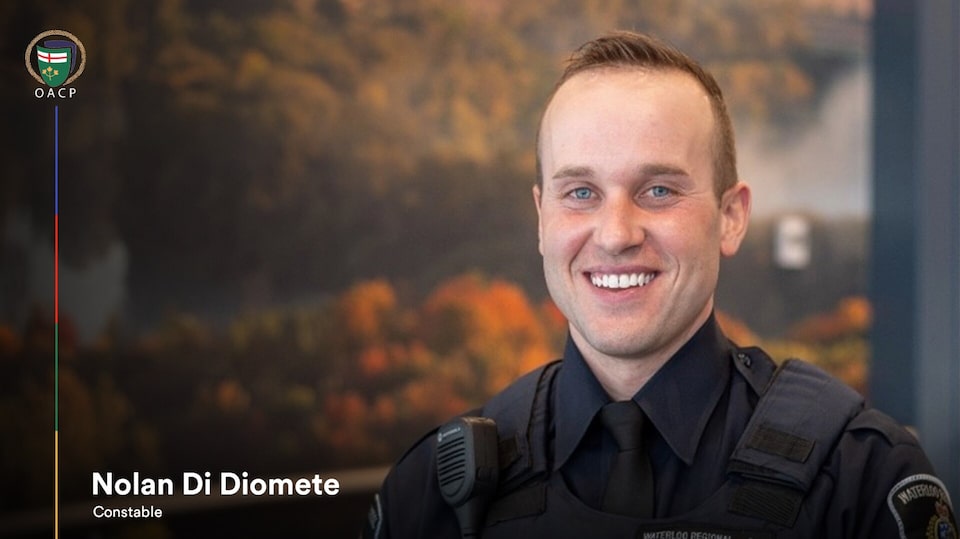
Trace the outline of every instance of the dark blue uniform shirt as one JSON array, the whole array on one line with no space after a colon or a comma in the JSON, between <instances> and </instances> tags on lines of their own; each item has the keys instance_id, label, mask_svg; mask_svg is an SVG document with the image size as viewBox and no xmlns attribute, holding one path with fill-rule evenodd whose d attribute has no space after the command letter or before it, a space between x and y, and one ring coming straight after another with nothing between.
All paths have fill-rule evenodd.
<instances>
[{"instance_id":1,"label":"dark blue uniform shirt","mask_svg":"<svg viewBox=\"0 0 960 539\"><path fill-rule=\"evenodd\" d=\"M652 436L651 461L655 474L657 518L681 514L699 505L725 481L727 460L744 429L758 397L741 377L731 381L733 348L711 318L648 382L633 398L649 418L645 436ZM586 504L599 509L612 460L617 451L616 443L601 425L597 413L610 399L588 367L576 346L568 338L563 366L558 375L554 401L555 452L554 467L562 473L570 489Z\"/></svg>"},{"instance_id":2,"label":"dark blue uniform shirt","mask_svg":"<svg viewBox=\"0 0 960 539\"><path fill-rule=\"evenodd\" d=\"M728 462L760 398L734 364L737 348L725 338L712 317L632 398L649 417L651 442L650 455L655 477L655 518L679 516L701 505L726 481ZM821 537L901 538L899 520L918 530L927 524L954 527L952 513L937 521L933 503L894 509L890 493L921 492L933 478L932 467L914 437L886 416L871 409L852 420L822 470L833 485L828 498L807 501L826 508ZM598 412L610 399L570 338L555 383L550 415L554 473L560 473L568 489L585 505L598 509L617 446L600 424ZM456 516L439 495L434 460L434 436L427 435L405 454L389 474L373 504L364 532L365 537L396 538L456 538L460 536Z\"/></svg>"}]
</instances>

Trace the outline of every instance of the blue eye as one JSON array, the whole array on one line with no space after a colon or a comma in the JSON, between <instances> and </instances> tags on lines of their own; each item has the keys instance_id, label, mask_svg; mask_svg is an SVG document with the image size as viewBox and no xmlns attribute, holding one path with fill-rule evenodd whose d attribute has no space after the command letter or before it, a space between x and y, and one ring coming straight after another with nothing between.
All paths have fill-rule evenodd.
<instances>
[{"instance_id":1,"label":"blue eye","mask_svg":"<svg viewBox=\"0 0 960 539\"><path fill-rule=\"evenodd\" d=\"M655 186L650 189L650 194L655 198L663 198L668 196L673 192L669 188L662 186Z\"/></svg>"},{"instance_id":2,"label":"blue eye","mask_svg":"<svg viewBox=\"0 0 960 539\"><path fill-rule=\"evenodd\" d=\"M592 195L592 191L588 188L584 187L580 187L573 190L571 193L574 199L583 200L589 199Z\"/></svg>"}]
</instances>

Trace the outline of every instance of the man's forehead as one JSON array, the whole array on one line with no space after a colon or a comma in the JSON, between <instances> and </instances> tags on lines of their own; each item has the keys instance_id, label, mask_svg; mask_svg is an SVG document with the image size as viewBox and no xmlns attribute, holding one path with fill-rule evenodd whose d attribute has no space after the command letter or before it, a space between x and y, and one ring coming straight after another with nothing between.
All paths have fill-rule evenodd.
<instances>
[{"instance_id":1,"label":"man's forehead","mask_svg":"<svg viewBox=\"0 0 960 539\"><path fill-rule=\"evenodd\" d=\"M572 118L589 122L593 120L608 122L596 127L607 128L623 119L624 129L630 129L629 108L664 114L672 121L689 121L693 118L702 117L709 121L708 129L714 129L714 116L708 94L692 75L676 69L603 68L582 72L566 80L553 95L544 113L538 135L540 150L550 137L558 134L553 132L559 121L562 125ZM614 111L611 118L611 102L623 108ZM652 108L648 106L651 100L656 100L657 106Z\"/></svg>"},{"instance_id":2,"label":"man's forehead","mask_svg":"<svg viewBox=\"0 0 960 539\"><path fill-rule=\"evenodd\" d=\"M709 123L706 127L715 136L716 118L707 91L691 73L675 68L653 68L634 66L616 66L589 69L571 76L560 85L551 97L541 119L537 140L538 167L542 165L543 151L552 146L558 133L557 128L558 114L567 118L571 113L590 120L590 109L616 97L636 92L638 106L646 103L654 93L684 102L679 106L673 105L679 122L682 116L693 116L706 118ZM581 135L585 134L581 128Z\"/></svg>"},{"instance_id":3,"label":"man's forehead","mask_svg":"<svg viewBox=\"0 0 960 539\"><path fill-rule=\"evenodd\" d=\"M704 112L710 116L713 124L713 113L708 94L701 84L690 74L678 69L654 69L630 66L626 67L609 67L590 69L574 75L566 80L559 86L551 97L541 119L538 135L538 154L541 149L546 130L552 127L558 109L568 110L577 110L594 105L599 101L603 101L605 94L609 96L636 91L638 100L644 99L644 93L653 88L659 89L660 93L689 100L689 107L696 107L697 101L701 102Z\"/></svg>"},{"instance_id":4,"label":"man's forehead","mask_svg":"<svg viewBox=\"0 0 960 539\"><path fill-rule=\"evenodd\" d=\"M637 66L606 66L586 70L573 75L558 86L547 105L545 113L549 113L557 101L579 93L600 90L604 88L633 89L639 90L651 86L667 86L692 93L709 101L708 92L693 75L677 68L653 68Z\"/></svg>"}]
</instances>

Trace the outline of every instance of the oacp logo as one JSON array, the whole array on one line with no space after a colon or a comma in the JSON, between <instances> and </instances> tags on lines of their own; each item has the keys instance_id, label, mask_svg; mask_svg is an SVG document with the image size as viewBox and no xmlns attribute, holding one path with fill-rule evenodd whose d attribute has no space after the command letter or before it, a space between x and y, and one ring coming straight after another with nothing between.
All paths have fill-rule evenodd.
<instances>
[{"instance_id":1,"label":"oacp logo","mask_svg":"<svg viewBox=\"0 0 960 539\"><path fill-rule=\"evenodd\" d=\"M35 79L48 88L37 88L34 93L37 98L73 98L77 89L66 87L82 75L86 62L86 53L81 41L71 33L61 30L50 30L37 35L28 46L25 52L25 62L27 70Z\"/></svg>"}]
</instances>

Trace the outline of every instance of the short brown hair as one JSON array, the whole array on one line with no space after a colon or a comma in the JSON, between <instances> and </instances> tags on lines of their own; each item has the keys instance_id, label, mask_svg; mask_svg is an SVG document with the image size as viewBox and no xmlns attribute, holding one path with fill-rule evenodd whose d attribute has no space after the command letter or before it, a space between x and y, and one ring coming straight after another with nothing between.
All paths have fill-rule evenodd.
<instances>
[{"instance_id":1,"label":"short brown hair","mask_svg":"<svg viewBox=\"0 0 960 539\"><path fill-rule=\"evenodd\" d=\"M694 60L676 48L651 36L632 32L620 31L589 41L577 49L571 56L564 71L554 87L554 95L562 84L577 74L594 69L613 68L675 69L692 75L701 85L708 95L714 115L716 126L714 137L714 159L715 189L718 197L737 182L736 153L734 135L732 125L721 90L713 76ZM539 140L543 117L537 133L537 182L543 184Z\"/></svg>"}]
</instances>

